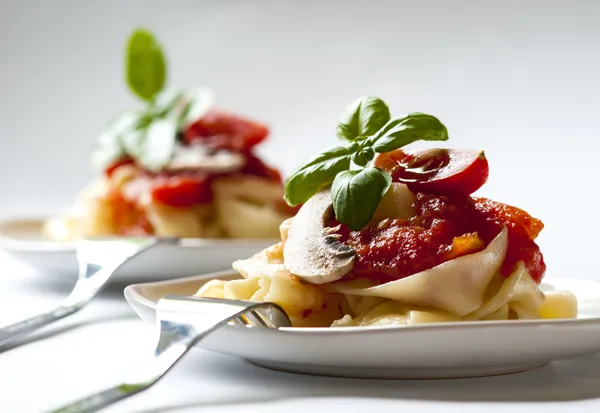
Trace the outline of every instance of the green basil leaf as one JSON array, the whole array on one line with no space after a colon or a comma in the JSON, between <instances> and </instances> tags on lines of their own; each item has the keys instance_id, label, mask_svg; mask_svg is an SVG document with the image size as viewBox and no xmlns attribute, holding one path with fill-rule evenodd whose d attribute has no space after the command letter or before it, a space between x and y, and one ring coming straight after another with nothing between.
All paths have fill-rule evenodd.
<instances>
[{"instance_id":1,"label":"green basil leaf","mask_svg":"<svg viewBox=\"0 0 600 413\"><path fill-rule=\"evenodd\" d=\"M155 95L163 89L166 77L166 65L163 53L158 43L150 32L142 29L137 29L131 36L127 45L126 64L126 72L128 85L135 94L144 100L151 102Z\"/></svg>"},{"instance_id":2,"label":"green basil leaf","mask_svg":"<svg viewBox=\"0 0 600 413\"><path fill-rule=\"evenodd\" d=\"M385 125L390 120L390 112L388 107L384 101L376 97L364 97L356 100L347 107L338 122L336 132L338 137L343 140L351 141L361 137L365 137L373 135Z\"/></svg>"},{"instance_id":3,"label":"green basil leaf","mask_svg":"<svg viewBox=\"0 0 600 413\"><path fill-rule=\"evenodd\" d=\"M383 153L392 151L419 140L436 141L443 141L448 140L448 133L446 128L436 117L421 113L412 113L404 117L390 120L377 134L367 139L367 146L371 146L376 152Z\"/></svg>"},{"instance_id":4,"label":"green basil leaf","mask_svg":"<svg viewBox=\"0 0 600 413\"><path fill-rule=\"evenodd\" d=\"M288 177L286 181L284 198L288 204L293 206L304 203L312 196L321 189L331 184L338 173L349 168L352 154L351 150L347 147L343 146L335 146L319 154L307 162Z\"/></svg>"},{"instance_id":5,"label":"green basil leaf","mask_svg":"<svg viewBox=\"0 0 600 413\"><path fill-rule=\"evenodd\" d=\"M333 182L331 190L334 210L337 220L346 225L353 230L359 230L365 227L369 222L373 216L381 200L391 185L391 176L386 172L374 167L368 167L359 171L343 171L338 174Z\"/></svg>"},{"instance_id":6,"label":"green basil leaf","mask_svg":"<svg viewBox=\"0 0 600 413\"><path fill-rule=\"evenodd\" d=\"M373 149L371 147L367 147L365 148L357 151L353 153L352 158L352 160L356 165L364 167L365 166L372 160L373 160L375 154Z\"/></svg>"}]
</instances>

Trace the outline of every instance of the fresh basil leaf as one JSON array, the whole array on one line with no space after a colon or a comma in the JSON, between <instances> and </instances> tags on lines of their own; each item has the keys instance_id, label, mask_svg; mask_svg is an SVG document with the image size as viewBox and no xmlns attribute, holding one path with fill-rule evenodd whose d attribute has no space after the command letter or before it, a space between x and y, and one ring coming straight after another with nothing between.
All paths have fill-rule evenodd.
<instances>
[{"instance_id":1,"label":"fresh basil leaf","mask_svg":"<svg viewBox=\"0 0 600 413\"><path fill-rule=\"evenodd\" d=\"M367 145L372 147L376 152L381 153L389 152L419 140L436 141L443 141L448 140L448 133L446 128L436 117L421 113L412 113L404 117L390 120L377 134L367 139Z\"/></svg>"},{"instance_id":2,"label":"fresh basil leaf","mask_svg":"<svg viewBox=\"0 0 600 413\"><path fill-rule=\"evenodd\" d=\"M391 185L391 176L386 172L374 167L368 167L361 170L345 171L339 173L333 182L331 190L334 210L337 220L342 223L347 225L351 230L359 230L365 227L369 222L373 216L381 200Z\"/></svg>"},{"instance_id":3,"label":"fresh basil leaf","mask_svg":"<svg viewBox=\"0 0 600 413\"><path fill-rule=\"evenodd\" d=\"M113 163L126 155L126 151L123 147L121 140L122 135L128 133L136 128L140 118L140 112L131 110L123 112L110 121L105 130L99 136L91 157L92 165L94 169L99 171L105 169Z\"/></svg>"},{"instance_id":4,"label":"fresh basil leaf","mask_svg":"<svg viewBox=\"0 0 600 413\"><path fill-rule=\"evenodd\" d=\"M367 147L365 148L360 150L352 154L352 160L356 165L361 166L365 166L373 159L375 154L372 148L371 147Z\"/></svg>"},{"instance_id":5,"label":"fresh basil leaf","mask_svg":"<svg viewBox=\"0 0 600 413\"><path fill-rule=\"evenodd\" d=\"M351 141L361 137L366 137L374 134L390 120L390 112L388 107L382 99L375 97L364 97L358 99L346 107L344 112L338 122L336 132L338 137L343 140Z\"/></svg>"},{"instance_id":6,"label":"fresh basil leaf","mask_svg":"<svg viewBox=\"0 0 600 413\"><path fill-rule=\"evenodd\" d=\"M152 101L156 94L162 90L164 86L166 77L166 65L163 53L158 43L150 32L142 29L137 29L131 36L127 45L126 64L126 72L128 85L135 94L144 100L148 101Z\"/></svg>"},{"instance_id":7,"label":"fresh basil leaf","mask_svg":"<svg viewBox=\"0 0 600 413\"><path fill-rule=\"evenodd\" d=\"M347 147L343 146L335 146L319 154L307 162L288 177L286 181L284 198L288 204L293 206L304 203L312 196L321 189L331 184L338 173L349 168L352 154L351 150Z\"/></svg>"}]
</instances>

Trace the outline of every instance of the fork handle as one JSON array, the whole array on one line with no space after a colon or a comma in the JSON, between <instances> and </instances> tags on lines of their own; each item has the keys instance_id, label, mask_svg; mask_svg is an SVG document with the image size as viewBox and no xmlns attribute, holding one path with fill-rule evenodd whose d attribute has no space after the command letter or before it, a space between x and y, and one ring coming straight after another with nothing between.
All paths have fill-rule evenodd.
<instances>
[{"instance_id":1,"label":"fork handle","mask_svg":"<svg viewBox=\"0 0 600 413\"><path fill-rule=\"evenodd\" d=\"M165 321L161 321L159 342L153 359L144 366L133 372L126 381L121 384L71 403L59 409L50 411L50 413L92 413L149 388L165 375L183 355L187 353L197 342L211 331L212 324L205 329L198 330L193 326L186 324L178 324Z\"/></svg>"},{"instance_id":2,"label":"fork handle","mask_svg":"<svg viewBox=\"0 0 600 413\"><path fill-rule=\"evenodd\" d=\"M271 321L272 326L291 326L288 316L280 307L272 303L260 303L232 300L222 300L192 297L164 296L157 305L157 315L159 330L159 336L153 359L141 368L135 371L120 385L103 391L70 404L49 413L92 413L112 404L149 388L162 378L196 343L215 330L234 320L244 320L243 316L250 312L251 317L261 318L254 310L261 308L270 308L273 312L272 316L278 321ZM261 324L257 319L257 325L264 325L264 319Z\"/></svg>"},{"instance_id":3,"label":"fork handle","mask_svg":"<svg viewBox=\"0 0 600 413\"><path fill-rule=\"evenodd\" d=\"M128 397L144 389L142 389L131 393L121 390L121 386L115 386L115 387L105 390L93 395L72 403L69 405L51 412L52 413L89 413L96 412L101 409Z\"/></svg>"},{"instance_id":4,"label":"fork handle","mask_svg":"<svg viewBox=\"0 0 600 413\"><path fill-rule=\"evenodd\" d=\"M40 328L63 318L77 311L77 308L64 306L60 306L49 312L31 317L31 318L0 328L0 348L11 342L32 332Z\"/></svg>"}]
</instances>

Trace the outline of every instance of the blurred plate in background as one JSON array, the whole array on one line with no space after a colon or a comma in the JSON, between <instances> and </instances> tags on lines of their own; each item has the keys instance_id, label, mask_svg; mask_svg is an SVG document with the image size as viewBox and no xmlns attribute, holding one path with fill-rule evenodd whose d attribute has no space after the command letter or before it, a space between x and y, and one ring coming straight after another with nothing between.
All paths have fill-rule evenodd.
<instances>
[{"instance_id":1,"label":"blurred plate in background","mask_svg":"<svg viewBox=\"0 0 600 413\"><path fill-rule=\"evenodd\" d=\"M230 269L233 260L246 258L279 241L270 239L254 240L210 239L181 239L176 245L160 245L154 249L152 254L145 254L127 263L117 272L116 277L120 282L126 281L157 280L181 277L202 273ZM75 280L78 273L76 254L76 242L60 242L49 240L42 233L43 219L16 220L0 221L0 247L13 258L42 273L49 276Z\"/></svg>"}]
</instances>

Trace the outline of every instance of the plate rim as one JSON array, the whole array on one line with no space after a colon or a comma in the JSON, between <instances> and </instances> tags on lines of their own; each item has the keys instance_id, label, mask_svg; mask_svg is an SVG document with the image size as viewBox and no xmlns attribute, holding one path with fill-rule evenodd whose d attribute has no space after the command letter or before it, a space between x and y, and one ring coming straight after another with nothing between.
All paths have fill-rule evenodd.
<instances>
[{"instance_id":1,"label":"plate rim","mask_svg":"<svg viewBox=\"0 0 600 413\"><path fill-rule=\"evenodd\" d=\"M334 327L283 327L269 330L290 334L313 334L317 333L330 334L362 334L367 333L379 334L383 333L406 334L420 331L477 329L528 328L540 327L547 328L558 327L566 325L582 326L600 324L600 316L574 319L540 319L518 320L496 320L428 323L403 326L372 326L368 327L360 326ZM138 293L137 289L142 287L171 284L187 280L191 281L196 279L215 278L240 274L234 270L220 271L173 279L132 284L124 288L124 295L129 305L133 307L135 302L155 312L156 304L151 300ZM596 284L600 287L600 281L583 278L559 277L548 277L548 281L557 280L570 280L576 282L590 282ZM240 330L257 327L239 326L229 326ZM138 316L142 317L135 311Z\"/></svg>"},{"instance_id":2,"label":"plate rim","mask_svg":"<svg viewBox=\"0 0 600 413\"><path fill-rule=\"evenodd\" d=\"M46 218L36 217L14 217L8 218L0 219L0 248L10 251L19 252L51 253L64 252L76 252L77 241L32 240L22 239L15 238L6 233L6 226L16 224L35 224L41 227ZM256 245L271 245L280 241L277 239L262 239L258 238L252 239L199 238L178 238L178 246L185 248L232 247L230 246L249 247Z\"/></svg>"}]
</instances>

